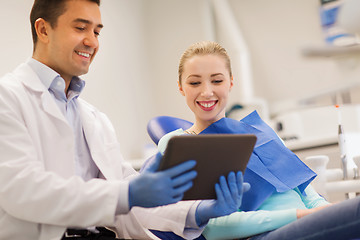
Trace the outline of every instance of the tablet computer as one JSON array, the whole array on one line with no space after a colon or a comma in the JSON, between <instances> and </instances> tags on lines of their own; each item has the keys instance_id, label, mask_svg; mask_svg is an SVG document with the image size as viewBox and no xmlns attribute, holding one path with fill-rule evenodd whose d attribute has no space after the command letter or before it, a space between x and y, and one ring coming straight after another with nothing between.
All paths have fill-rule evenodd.
<instances>
[{"instance_id":1,"label":"tablet computer","mask_svg":"<svg viewBox=\"0 0 360 240\"><path fill-rule=\"evenodd\" d=\"M165 170L188 160L196 160L197 162L195 169L199 175L194 179L192 188L185 192L183 200L216 199L215 184L218 183L221 175L227 177L228 173L232 171L236 172L240 171L244 172L253 150L256 140L256 136L252 134L205 134L201 135L187 135L175 136L170 139L159 167L159 170Z\"/></svg>"}]
</instances>

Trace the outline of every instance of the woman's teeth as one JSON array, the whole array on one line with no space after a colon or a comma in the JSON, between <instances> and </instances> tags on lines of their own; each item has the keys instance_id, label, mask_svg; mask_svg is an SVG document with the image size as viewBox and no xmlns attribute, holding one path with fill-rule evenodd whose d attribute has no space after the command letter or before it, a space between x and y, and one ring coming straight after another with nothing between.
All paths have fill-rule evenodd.
<instances>
[{"instance_id":1,"label":"woman's teeth","mask_svg":"<svg viewBox=\"0 0 360 240\"><path fill-rule=\"evenodd\" d=\"M215 106L215 102L211 102L213 103L200 103L201 106L208 108L213 106L214 104Z\"/></svg>"}]
</instances>

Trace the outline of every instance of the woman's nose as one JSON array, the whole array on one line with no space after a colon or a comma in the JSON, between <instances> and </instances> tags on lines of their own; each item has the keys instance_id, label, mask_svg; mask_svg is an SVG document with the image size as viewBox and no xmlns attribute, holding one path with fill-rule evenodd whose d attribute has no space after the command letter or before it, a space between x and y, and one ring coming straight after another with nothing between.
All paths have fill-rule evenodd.
<instances>
[{"instance_id":1,"label":"woman's nose","mask_svg":"<svg viewBox=\"0 0 360 240\"><path fill-rule=\"evenodd\" d=\"M201 96L206 97L210 97L214 95L212 87L208 84L204 84L202 89Z\"/></svg>"}]
</instances>

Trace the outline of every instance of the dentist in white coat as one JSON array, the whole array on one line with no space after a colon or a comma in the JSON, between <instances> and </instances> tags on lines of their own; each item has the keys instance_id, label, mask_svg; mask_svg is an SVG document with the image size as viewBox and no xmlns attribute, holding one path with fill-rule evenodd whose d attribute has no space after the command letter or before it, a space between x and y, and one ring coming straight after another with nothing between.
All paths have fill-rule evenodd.
<instances>
[{"instance_id":1,"label":"dentist in white coat","mask_svg":"<svg viewBox=\"0 0 360 240\"><path fill-rule=\"evenodd\" d=\"M107 117L92 106L79 98L79 94L83 90L84 82L79 76L86 73L99 47L98 36L102 26L98 0L35 0L30 16L34 43L33 57L0 79L0 240L24 240L81 239L118 239L106 229L94 227L99 226L111 227L120 238L157 239L148 229L173 232L185 238L195 238L201 234L204 226L210 218L230 214L239 208L243 191L241 174L230 174L227 179L220 179L220 184L217 188L217 200L180 202L184 192L192 186L192 180L197 174L192 169L196 161L189 161L164 172L156 172L156 165L152 166L142 174L138 173L122 159L114 129Z\"/></svg>"}]
</instances>

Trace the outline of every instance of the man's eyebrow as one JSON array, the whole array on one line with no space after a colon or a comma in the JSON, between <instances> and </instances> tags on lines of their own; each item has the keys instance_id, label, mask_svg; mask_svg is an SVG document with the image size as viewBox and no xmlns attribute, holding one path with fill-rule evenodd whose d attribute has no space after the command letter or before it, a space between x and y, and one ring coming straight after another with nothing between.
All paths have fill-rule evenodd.
<instances>
[{"instance_id":1,"label":"man's eyebrow","mask_svg":"<svg viewBox=\"0 0 360 240\"><path fill-rule=\"evenodd\" d=\"M79 22L87 24L92 24L92 22L88 20L80 18L75 19L73 22ZM103 24L98 24L97 27L99 28L103 28Z\"/></svg>"}]
</instances>

